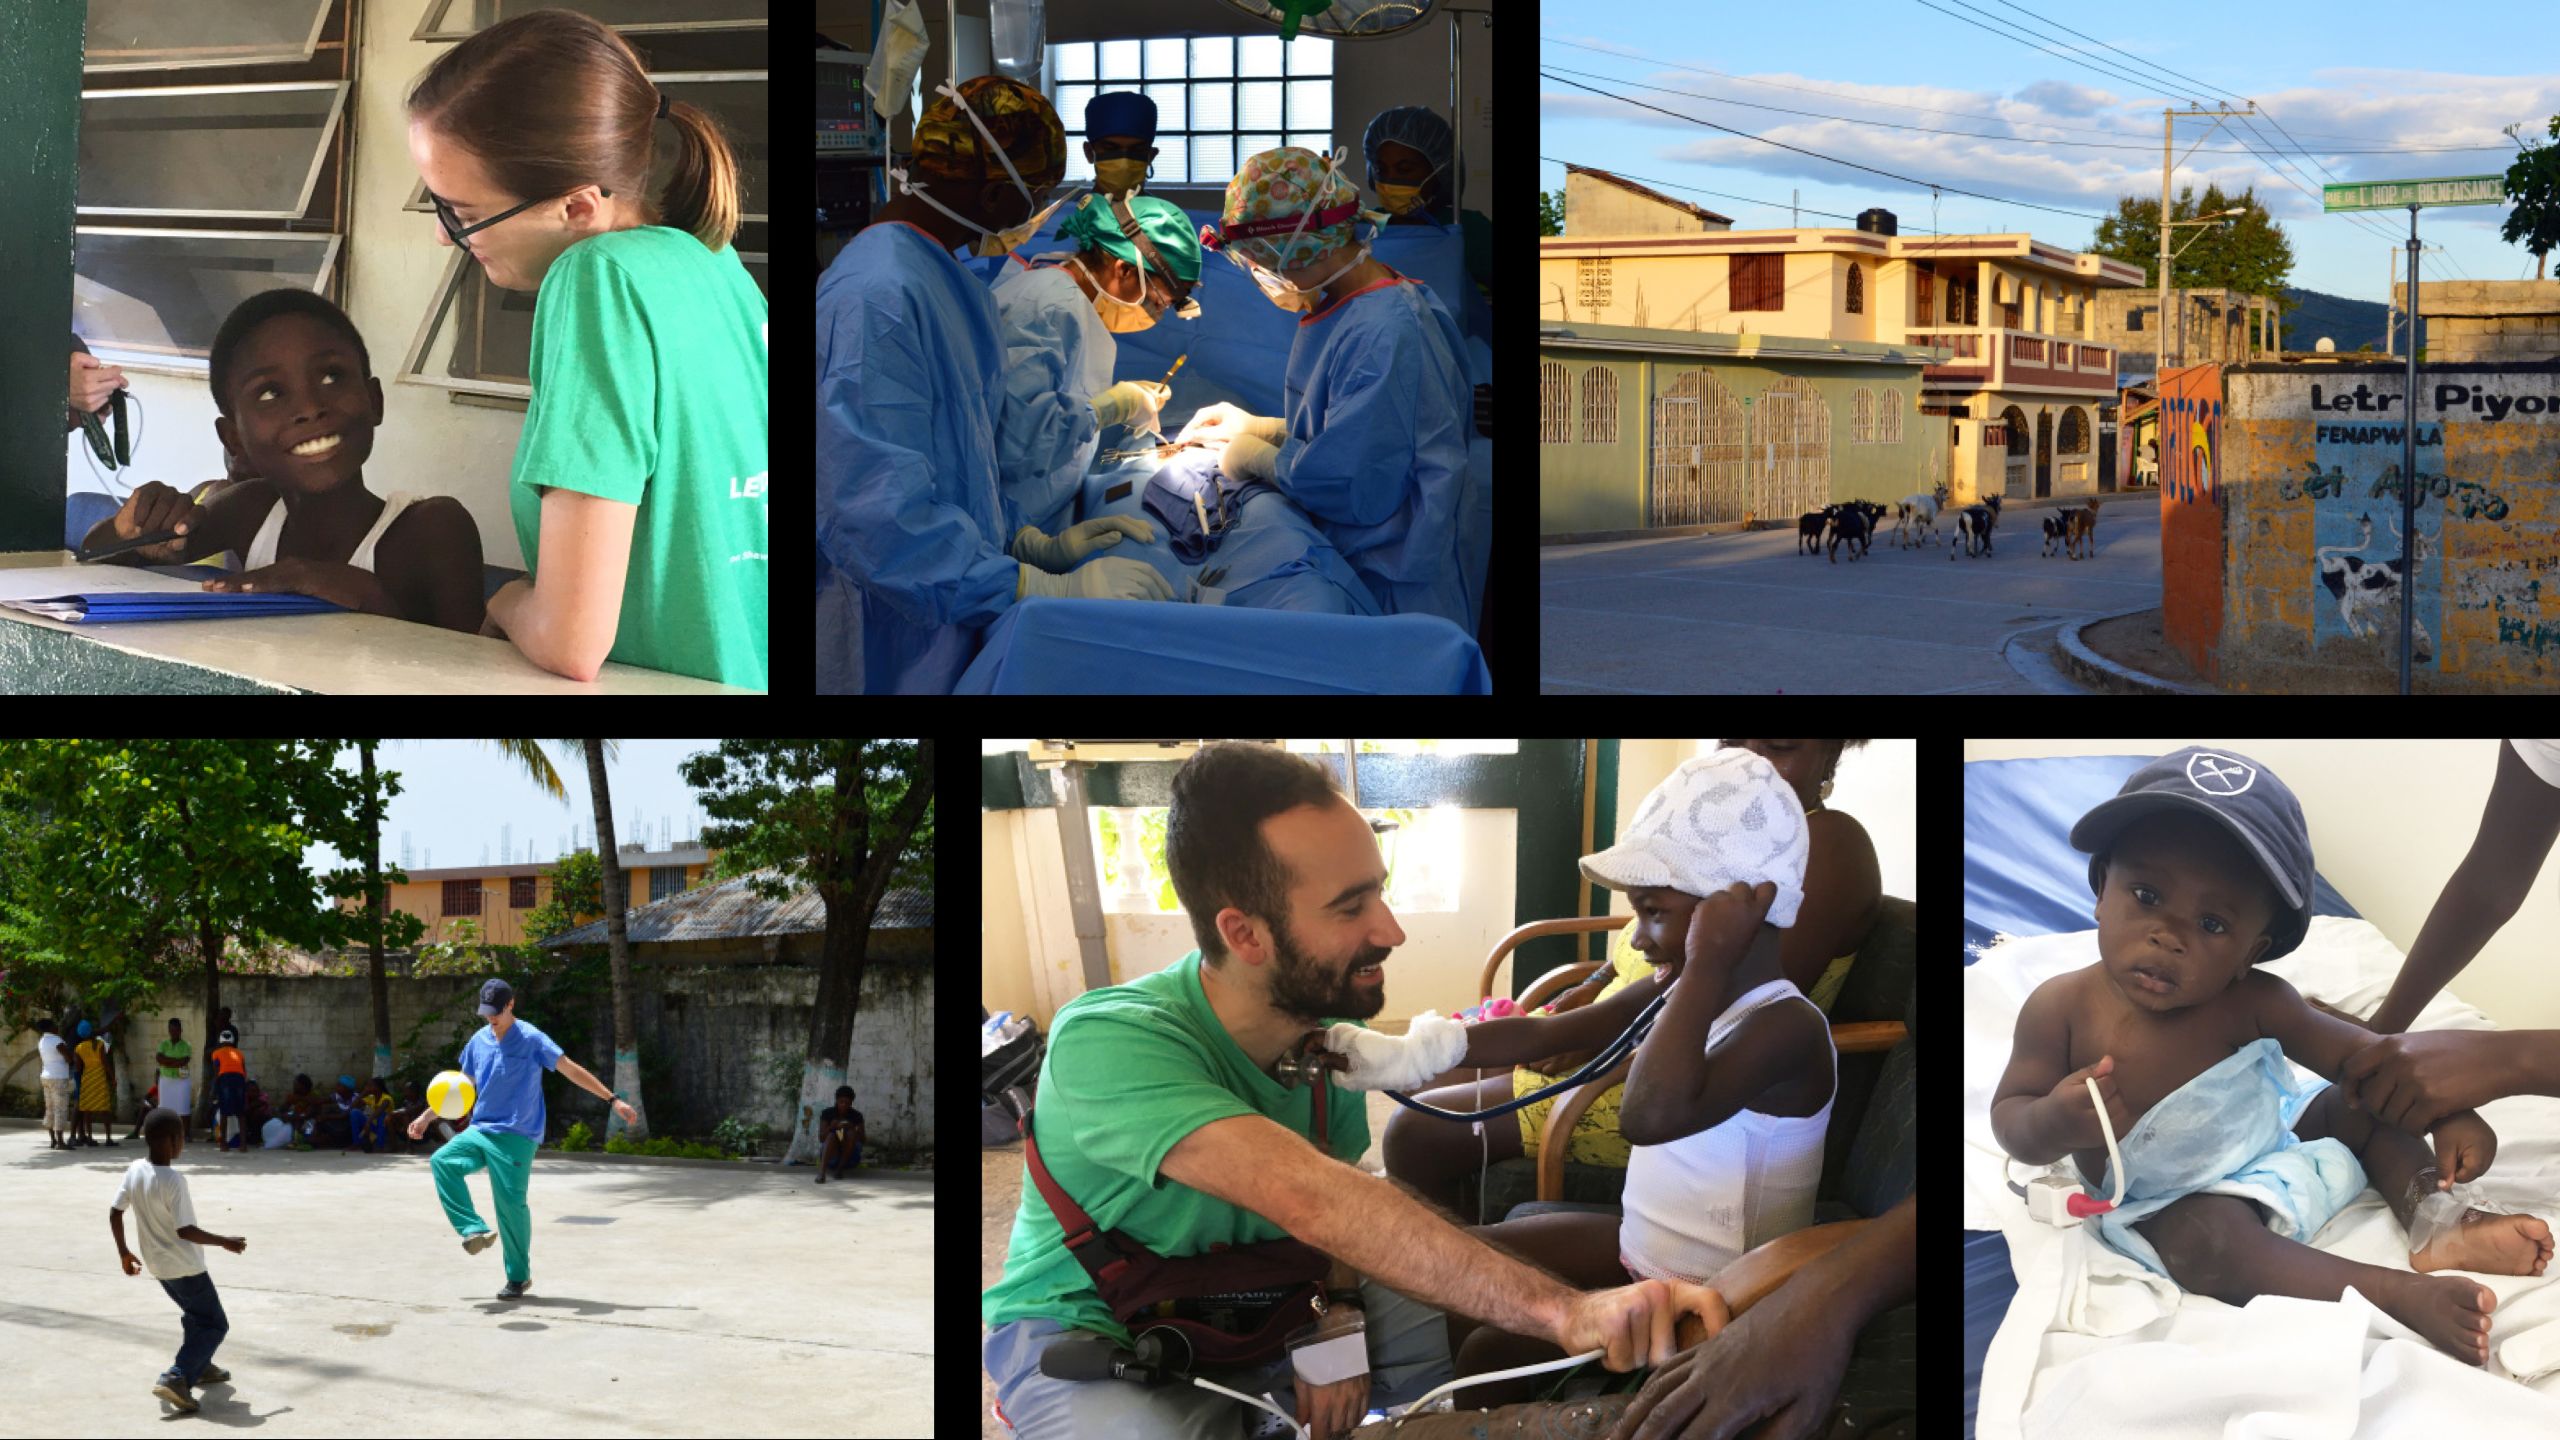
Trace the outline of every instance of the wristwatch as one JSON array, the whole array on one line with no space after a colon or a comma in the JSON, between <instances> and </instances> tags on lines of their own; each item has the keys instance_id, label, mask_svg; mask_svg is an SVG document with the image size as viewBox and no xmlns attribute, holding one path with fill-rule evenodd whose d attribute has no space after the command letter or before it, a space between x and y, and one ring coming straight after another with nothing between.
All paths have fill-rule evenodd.
<instances>
[{"instance_id":1,"label":"wristwatch","mask_svg":"<svg viewBox=\"0 0 2560 1440\"><path fill-rule=\"evenodd\" d=\"M1366 1313L1360 1292L1355 1288L1333 1288L1323 1292L1313 1300L1313 1306L1320 1320L1333 1308L1343 1305Z\"/></svg>"}]
</instances>

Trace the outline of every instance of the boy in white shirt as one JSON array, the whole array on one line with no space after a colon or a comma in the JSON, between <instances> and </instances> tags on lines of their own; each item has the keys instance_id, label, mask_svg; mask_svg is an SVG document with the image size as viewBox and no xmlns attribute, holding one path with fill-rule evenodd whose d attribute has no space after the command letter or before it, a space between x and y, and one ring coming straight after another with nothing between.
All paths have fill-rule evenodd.
<instances>
[{"instance_id":1,"label":"boy in white shirt","mask_svg":"<svg viewBox=\"0 0 2560 1440\"><path fill-rule=\"evenodd\" d=\"M183 1340L173 1365L156 1380L152 1392L183 1413L200 1408L190 1389L196 1382L226 1382L231 1376L208 1362L229 1328L199 1246L211 1243L241 1254L246 1239L214 1235L196 1227L188 1186L174 1164L185 1145L184 1120L175 1110L153 1109L142 1125L150 1156L129 1166L111 1203L110 1222L122 1266L128 1275L139 1274L145 1265L183 1312ZM143 1255L138 1259L126 1246L122 1217L129 1204L136 1214Z\"/></svg>"}]
</instances>

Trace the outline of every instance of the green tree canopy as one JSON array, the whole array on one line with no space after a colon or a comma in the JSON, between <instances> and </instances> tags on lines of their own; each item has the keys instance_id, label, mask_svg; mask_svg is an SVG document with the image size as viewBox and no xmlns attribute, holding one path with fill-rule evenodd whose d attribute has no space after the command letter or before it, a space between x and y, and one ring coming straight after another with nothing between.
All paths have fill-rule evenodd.
<instances>
[{"instance_id":1,"label":"green tree canopy","mask_svg":"<svg viewBox=\"0 0 2560 1440\"><path fill-rule=\"evenodd\" d=\"M2182 189L2172 204L2171 219L2188 220L2238 207L2248 212L2241 217L2173 231L2169 244L2174 257L2172 283L2179 288L2223 288L2272 299L2282 309L2294 254L2282 226L2273 221L2251 188L2232 197L2213 184L2199 198L2191 186ZM2100 221L2090 251L2144 267L2146 286L2158 287L2159 205L2155 198L2123 197L2115 214Z\"/></svg>"},{"instance_id":2,"label":"green tree canopy","mask_svg":"<svg viewBox=\"0 0 2560 1440\"><path fill-rule=\"evenodd\" d=\"M2521 242L2536 259L2536 279L2543 279L2546 257L2555 248L2560 248L2560 146L2519 142L2522 152L2504 176L2504 191L2512 208L2502 225L2501 238L2509 243ZM2548 134L2560 139L2560 114L2549 121ZM2514 126L2507 131L2513 139L2522 126Z\"/></svg>"},{"instance_id":3,"label":"green tree canopy","mask_svg":"<svg viewBox=\"0 0 2560 1440\"><path fill-rule=\"evenodd\" d=\"M1560 190L1552 192L1539 192L1541 236L1558 236L1563 234L1564 202L1564 192Z\"/></svg>"}]
</instances>

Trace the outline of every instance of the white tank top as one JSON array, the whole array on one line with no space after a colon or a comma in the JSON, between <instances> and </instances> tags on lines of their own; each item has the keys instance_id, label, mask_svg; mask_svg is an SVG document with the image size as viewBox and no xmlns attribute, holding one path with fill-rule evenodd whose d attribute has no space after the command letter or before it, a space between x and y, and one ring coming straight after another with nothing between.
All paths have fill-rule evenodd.
<instances>
[{"instance_id":1,"label":"white tank top","mask_svg":"<svg viewBox=\"0 0 2560 1440\"><path fill-rule=\"evenodd\" d=\"M387 496L381 513L345 563L367 571L375 571L375 547L378 540L408 505L421 498L405 492L394 492ZM244 557L243 569L257 569L274 563L276 546L286 517L285 503L279 499L256 533Z\"/></svg>"},{"instance_id":2,"label":"white tank top","mask_svg":"<svg viewBox=\"0 0 2560 1440\"><path fill-rule=\"evenodd\" d=\"M1772 1117L1744 1108L1720 1124L1667 1144L1631 1147L1624 1192L1620 1246L1624 1261L1641 1276L1706 1283L1741 1254L1770 1239L1809 1225L1822 1164L1825 1131L1836 1093L1836 1055L1833 1051L1834 1093L1813 1116ZM1792 983L1781 978L1746 992L1712 1023L1705 1047L1709 1054L1751 1011L1790 1000L1812 1005Z\"/></svg>"}]
</instances>

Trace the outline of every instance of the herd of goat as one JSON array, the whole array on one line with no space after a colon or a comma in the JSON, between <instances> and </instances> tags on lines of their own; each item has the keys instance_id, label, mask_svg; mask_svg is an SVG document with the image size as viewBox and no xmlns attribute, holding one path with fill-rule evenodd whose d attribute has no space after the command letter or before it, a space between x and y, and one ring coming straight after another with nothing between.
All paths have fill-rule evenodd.
<instances>
[{"instance_id":1,"label":"herd of goat","mask_svg":"<svg viewBox=\"0 0 2560 1440\"><path fill-rule=\"evenodd\" d=\"M1853 500L1829 505L1802 515L1799 521L1799 554L1826 553L1835 565L1839 549L1846 543L1854 560L1864 555L1888 507L1877 503ZM2045 534L2044 554L2050 557L2058 544L2072 560L2094 554L2094 525L2099 501L2093 497L2080 507L2061 510L2041 520ZM1951 560L1959 543L1970 556L1988 555L2002 500L1996 495L1954 510L1948 547ZM1921 544L1923 532L1934 541L1938 518L1948 499L1948 489L1942 484L1931 492L1906 495L1893 509L1897 543L1910 548Z\"/></svg>"}]
</instances>

